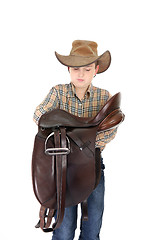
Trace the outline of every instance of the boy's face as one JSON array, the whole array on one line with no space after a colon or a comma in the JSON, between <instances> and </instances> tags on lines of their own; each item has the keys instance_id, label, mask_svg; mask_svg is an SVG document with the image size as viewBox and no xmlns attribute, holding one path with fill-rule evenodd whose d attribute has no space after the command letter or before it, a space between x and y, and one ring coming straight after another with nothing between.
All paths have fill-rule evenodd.
<instances>
[{"instance_id":1,"label":"boy's face","mask_svg":"<svg viewBox=\"0 0 160 240\"><path fill-rule=\"evenodd\" d=\"M98 65L95 69L95 63L82 67L73 67L75 68L69 67L69 69L71 80L71 81L77 89L78 88L80 89L84 88L82 89L87 89L88 87L91 83L93 78L96 74L98 71L99 67Z\"/></svg>"}]
</instances>

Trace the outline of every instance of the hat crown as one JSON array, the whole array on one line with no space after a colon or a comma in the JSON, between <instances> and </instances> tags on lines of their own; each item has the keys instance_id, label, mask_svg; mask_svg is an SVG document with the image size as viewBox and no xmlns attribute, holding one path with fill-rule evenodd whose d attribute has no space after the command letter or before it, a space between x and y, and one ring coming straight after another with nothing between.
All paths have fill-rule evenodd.
<instances>
[{"instance_id":1,"label":"hat crown","mask_svg":"<svg viewBox=\"0 0 160 240\"><path fill-rule=\"evenodd\" d=\"M74 56L78 56L89 57L98 56L98 54L97 50L98 44L96 42L83 40L75 40L72 44L72 48L70 54L70 55Z\"/></svg>"}]
</instances>

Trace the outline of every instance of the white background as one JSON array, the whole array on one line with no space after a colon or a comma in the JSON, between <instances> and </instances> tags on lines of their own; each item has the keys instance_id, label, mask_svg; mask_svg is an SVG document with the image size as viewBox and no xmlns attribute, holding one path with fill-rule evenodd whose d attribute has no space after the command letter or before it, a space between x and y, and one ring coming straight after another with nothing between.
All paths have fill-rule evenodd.
<instances>
[{"instance_id":1,"label":"white background","mask_svg":"<svg viewBox=\"0 0 160 240\"><path fill-rule=\"evenodd\" d=\"M0 187L0 239L4 240L15 239L36 239L43 240L51 239L51 235L35 229L34 226L38 219L39 204L33 194L31 178L31 161L34 138L37 128L32 119L35 108L44 98L51 87L59 83L69 83L69 75L67 69L56 60L54 53L56 51L61 54L68 55L71 48L72 41L76 39L95 40L99 45L99 55L109 49L113 58L110 68L104 73L99 75L93 80L93 84L99 87L107 89L113 94L120 91L122 95L121 108L126 116L124 123L120 126L116 137L106 148L103 153L104 160L106 167L105 173L106 177L105 209L101 234L101 239L114 240L118 239L129 240L160 240L160 190L159 123L160 119L159 108L159 85L160 75L159 71L160 57L160 44L159 26L160 20L158 0L134 0L90 1L86 0L76 1L70 0L66 1L16 0L1 0L0 5L0 105L1 110L0 121L1 142ZM75 238L78 239L78 230Z\"/></svg>"}]
</instances>

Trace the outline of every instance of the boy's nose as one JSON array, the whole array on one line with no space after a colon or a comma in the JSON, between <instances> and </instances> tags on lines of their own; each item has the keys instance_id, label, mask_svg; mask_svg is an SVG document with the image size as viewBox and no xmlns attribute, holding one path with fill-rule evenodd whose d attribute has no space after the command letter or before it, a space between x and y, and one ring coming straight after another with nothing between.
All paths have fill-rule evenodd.
<instances>
[{"instance_id":1,"label":"boy's nose","mask_svg":"<svg viewBox=\"0 0 160 240\"><path fill-rule=\"evenodd\" d=\"M79 75L81 78L84 74L84 71L81 67L79 70Z\"/></svg>"}]
</instances>

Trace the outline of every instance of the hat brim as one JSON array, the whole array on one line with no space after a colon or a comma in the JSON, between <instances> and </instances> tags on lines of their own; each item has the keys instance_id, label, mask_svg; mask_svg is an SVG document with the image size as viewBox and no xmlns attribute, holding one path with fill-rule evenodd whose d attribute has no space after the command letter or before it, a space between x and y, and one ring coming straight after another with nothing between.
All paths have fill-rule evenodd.
<instances>
[{"instance_id":1,"label":"hat brim","mask_svg":"<svg viewBox=\"0 0 160 240\"><path fill-rule=\"evenodd\" d=\"M97 61L98 61L99 69L98 73L101 73L105 71L109 68L111 61L111 55L109 51L107 51L102 54L103 55L93 57L89 57L79 56L71 55L67 56L61 55L56 52L55 53L56 56L59 62L64 65L70 67L82 67L93 63Z\"/></svg>"}]
</instances>

